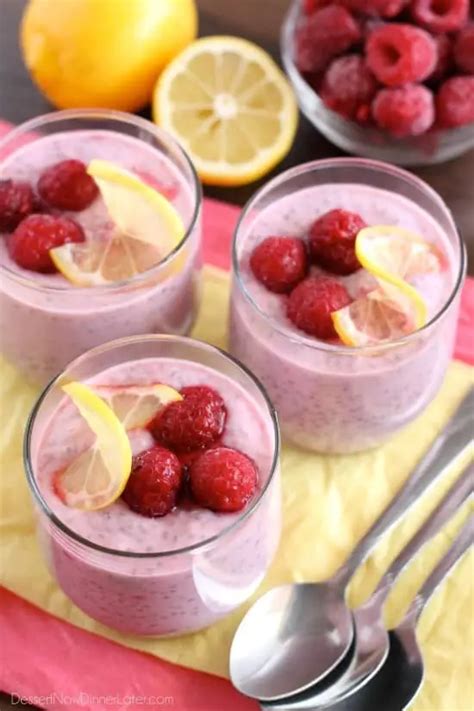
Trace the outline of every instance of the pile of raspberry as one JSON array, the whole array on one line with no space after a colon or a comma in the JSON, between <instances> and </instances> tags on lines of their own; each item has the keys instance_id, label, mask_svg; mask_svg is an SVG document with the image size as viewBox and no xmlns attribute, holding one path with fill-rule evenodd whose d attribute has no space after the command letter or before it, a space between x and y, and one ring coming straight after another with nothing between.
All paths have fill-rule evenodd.
<instances>
[{"instance_id":1,"label":"pile of raspberry","mask_svg":"<svg viewBox=\"0 0 474 711\"><path fill-rule=\"evenodd\" d=\"M358 232L367 225L359 214L342 209L333 209L315 220L311 225L306 239L290 236L269 236L262 240L251 252L249 266L255 277L267 290L280 295L287 318L300 330L320 340L332 341L338 339L331 314L349 305L353 300L340 278L352 274L361 268L355 252L355 243Z\"/></svg>"},{"instance_id":2,"label":"pile of raspberry","mask_svg":"<svg viewBox=\"0 0 474 711\"><path fill-rule=\"evenodd\" d=\"M221 395L209 386L198 385L182 388L181 393L183 399L169 404L156 415L148 427L156 443L153 447L133 457L132 470L122 497L128 506L137 513L147 517L160 517L172 512L178 505L187 508L193 505L221 513L231 513L241 511L254 495L258 484L258 473L254 463L247 455L223 444L227 415L227 410Z\"/></svg>"},{"instance_id":3,"label":"pile of raspberry","mask_svg":"<svg viewBox=\"0 0 474 711\"><path fill-rule=\"evenodd\" d=\"M81 225L67 213L74 213L82 211L91 205L97 197L99 192L95 181L87 173L85 164L78 160L68 159L50 166L43 171L38 180L34 190L28 182L9 180L0 180L0 232L5 235L10 256L20 268L42 273L54 273L56 269L50 255L50 250L71 242L85 242L85 235Z\"/></svg>"},{"instance_id":4,"label":"pile of raspberry","mask_svg":"<svg viewBox=\"0 0 474 711\"><path fill-rule=\"evenodd\" d=\"M398 138L421 135L432 129L454 128L474 122L474 23L470 0L301 0L303 8L295 39L295 61L299 70L329 108L347 118L364 125L375 126Z\"/></svg>"}]
</instances>

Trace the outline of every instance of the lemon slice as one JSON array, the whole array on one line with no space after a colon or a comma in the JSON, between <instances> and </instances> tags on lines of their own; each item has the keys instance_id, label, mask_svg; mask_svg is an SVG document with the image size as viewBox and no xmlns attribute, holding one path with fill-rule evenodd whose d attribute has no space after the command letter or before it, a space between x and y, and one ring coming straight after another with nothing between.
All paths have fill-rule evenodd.
<instances>
[{"instance_id":1,"label":"lemon slice","mask_svg":"<svg viewBox=\"0 0 474 711\"><path fill-rule=\"evenodd\" d=\"M377 225L364 228L358 233L355 244L356 256L363 267L376 277L392 284L400 289L410 293L410 285L406 283L419 274L441 271L441 256L438 248L431 244L415 233L401 227L385 225Z\"/></svg>"},{"instance_id":2,"label":"lemon slice","mask_svg":"<svg viewBox=\"0 0 474 711\"><path fill-rule=\"evenodd\" d=\"M343 343L350 346L369 346L396 339L408 334L424 325L426 318L424 302L419 303L389 284L385 284L384 288L377 288L343 308L331 314L332 320L336 331Z\"/></svg>"},{"instance_id":3,"label":"lemon slice","mask_svg":"<svg viewBox=\"0 0 474 711\"><path fill-rule=\"evenodd\" d=\"M228 36L217 36L198 40L191 44L167 66L158 79L153 98L153 114L155 122L177 137L189 153L203 182L218 185L239 185L248 183L266 174L285 156L292 144L296 133L298 113L293 91L284 75L270 56L255 44L241 38Z\"/></svg>"},{"instance_id":4,"label":"lemon slice","mask_svg":"<svg viewBox=\"0 0 474 711\"><path fill-rule=\"evenodd\" d=\"M92 240L82 243L68 243L49 251L53 262L60 273L76 286L98 286L123 281L154 267L179 245L185 233L181 218L169 200L134 175L110 162L99 160L92 160L88 167L88 172L96 181L107 209L116 229L109 240ZM181 269L183 260L178 261L174 268ZM161 275L162 280L169 275L169 269Z\"/></svg>"},{"instance_id":5,"label":"lemon slice","mask_svg":"<svg viewBox=\"0 0 474 711\"><path fill-rule=\"evenodd\" d=\"M119 385L115 386L110 386L95 385L94 389L110 406L126 430L146 427L161 409L168 404L183 399L179 392L167 385L159 383L145 386L136 385L126 386Z\"/></svg>"},{"instance_id":6,"label":"lemon slice","mask_svg":"<svg viewBox=\"0 0 474 711\"><path fill-rule=\"evenodd\" d=\"M124 489L131 471L132 459L132 451L124 426L113 411L90 387L78 382L71 382L61 388L71 399L95 436L94 444L75 459L66 469L59 473L55 480L55 490L68 506L88 511L100 509L109 505L119 497Z\"/></svg>"}]
</instances>

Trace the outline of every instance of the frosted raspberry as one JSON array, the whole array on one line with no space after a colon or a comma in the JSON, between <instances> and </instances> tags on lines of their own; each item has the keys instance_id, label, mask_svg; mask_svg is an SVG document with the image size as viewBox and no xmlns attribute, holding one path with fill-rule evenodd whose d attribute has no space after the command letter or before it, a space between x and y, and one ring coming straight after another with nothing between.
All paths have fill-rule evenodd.
<instances>
[{"instance_id":1,"label":"frosted raspberry","mask_svg":"<svg viewBox=\"0 0 474 711\"><path fill-rule=\"evenodd\" d=\"M75 221L67 217L38 214L31 214L22 221L10 237L9 248L12 259L21 267L34 271L47 273L57 271L50 256L50 250L70 242L81 242L85 240L85 236L82 227Z\"/></svg>"},{"instance_id":2,"label":"frosted raspberry","mask_svg":"<svg viewBox=\"0 0 474 711\"><path fill-rule=\"evenodd\" d=\"M351 303L351 299L345 287L334 279L323 277L308 277L295 288L288 299L287 308L287 316L297 328L314 337L325 340L337 337L331 317L331 313L340 309Z\"/></svg>"},{"instance_id":3,"label":"frosted raspberry","mask_svg":"<svg viewBox=\"0 0 474 711\"><path fill-rule=\"evenodd\" d=\"M44 171L38 180L38 191L40 196L48 205L62 210L81 211L90 205L98 195L98 188L92 177L87 174L85 164L78 160L71 159L62 161L51 166Z\"/></svg>"},{"instance_id":4,"label":"frosted raspberry","mask_svg":"<svg viewBox=\"0 0 474 711\"><path fill-rule=\"evenodd\" d=\"M242 510L255 493L258 480L257 470L252 460L244 454L234 449L226 447L220 447L205 452L191 465L189 476L190 487L194 500L202 506L217 512L227 513L236 512Z\"/></svg>"},{"instance_id":5,"label":"frosted raspberry","mask_svg":"<svg viewBox=\"0 0 474 711\"><path fill-rule=\"evenodd\" d=\"M176 455L167 449L158 445L135 456L132 463L132 470L125 489L122 495L123 499L133 511L147 517L161 517L172 511L176 504L183 478L181 465Z\"/></svg>"},{"instance_id":6,"label":"frosted raspberry","mask_svg":"<svg viewBox=\"0 0 474 711\"><path fill-rule=\"evenodd\" d=\"M459 69L469 74L474 74L474 24L470 24L460 32L456 38L454 45L454 55L455 61Z\"/></svg>"},{"instance_id":7,"label":"frosted raspberry","mask_svg":"<svg viewBox=\"0 0 474 711\"><path fill-rule=\"evenodd\" d=\"M440 126L447 127L457 127L474 122L474 76L464 76L450 78L440 87L436 99L437 118Z\"/></svg>"},{"instance_id":8,"label":"frosted raspberry","mask_svg":"<svg viewBox=\"0 0 474 711\"><path fill-rule=\"evenodd\" d=\"M348 118L353 119L364 120L369 112L368 108L377 90L378 85L376 80L365 61L360 55L353 54L334 59L326 72L320 92L321 97L328 107Z\"/></svg>"},{"instance_id":9,"label":"frosted raspberry","mask_svg":"<svg viewBox=\"0 0 474 711\"><path fill-rule=\"evenodd\" d=\"M35 207L35 197L31 187L28 183L9 180L0 180L0 232L9 232L15 229L22 220L34 211Z\"/></svg>"},{"instance_id":10,"label":"frosted raspberry","mask_svg":"<svg viewBox=\"0 0 474 711\"><path fill-rule=\"evenodd\" d=\"M358 232L367 225L359 214L340 209L334 209L320 216L311 226L309 236L310 255L314 263L333 273L344 275L350 274L361 268L355 252L355 243Z\"/></svg>"},{"instance_id":11,"label":"frosted raspberry","mask_svg":"<svg viewBox=\"0 0 474 711\"><path fill-rule=\"evenodd\" d=\"M469 7L469 0L412 0L411 9L412 15L415 21L428 30L435 33L452 32L461 29L466 23L468 19Z\"/></svg>"},{"instance_id":12,"label":"frosted raspberry","mask_svg":"<svg viewBox=\"0 0 474 711\"><path fill-rule=\"evenodd\" d=\"M407 24L392 23L375 28L367 40L366 49L367 63L379 81L388 86L397 86L426 79L434 70L437 59L436 44L430 35L425 31Z\"/></svg>"},{"instance_id":13,"label":"frosted raspberry","mask_svg":"<svg viewBox=\"0 0 474 711\"><path fill-rule=\"evenodd\" d=\"M432 126L435 116L433 94L429 89L421 85L409 84L403 87L381 90L376 96L372 106L373 116L378 126L397 137L416 136L424 133Z\"/></svg>"},{"instance_id":14,"label":"frosted raspberry","mask_svg":"<svg viewBox=\"0 0 474 711\"><path fill-rule=\"evenodd\" d=\"M305 245L301 239L290 237L268 237L256 246L252 253L250 260L250 266L255 276L267 289L276 293L287 293L306 276L308 265Z\"/></svg>"},{"instance_id":15,"label":"frosted raspberry","mask_svg":"<svg viewBox=\"0 0 474 711\"><path fill-rule=\"evenodd\" d=\"M361 39L361 31L357 22L346 8L338 6L329 6L318 10L305 19L296 31L296 64L301 72L317 72L325 68L332 58L345 51Z\"/></svg>"}]
</instances>

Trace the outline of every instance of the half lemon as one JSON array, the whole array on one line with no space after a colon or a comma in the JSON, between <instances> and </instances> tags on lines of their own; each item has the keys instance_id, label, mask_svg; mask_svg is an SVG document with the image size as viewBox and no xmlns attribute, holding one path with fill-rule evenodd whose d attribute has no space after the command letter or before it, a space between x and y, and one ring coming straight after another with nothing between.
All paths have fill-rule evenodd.
<instances>
[{"instance_id":1,"label":"half lemon","mask_svg":"<svg viewBox=\"0 0 474 711\"><path fill-rule=\"evenodd\" d=\"M286 155L292 145L297 127L298 111L292 88L284 75L270 56L255 44L239 37L215 36L200 39L191 44L168 65L158 79L153 98L153 114L155 122L177 137L189 153L203 182L218 185L240 185L248 183L266 174Z\"/></svg>"}]
</instances>

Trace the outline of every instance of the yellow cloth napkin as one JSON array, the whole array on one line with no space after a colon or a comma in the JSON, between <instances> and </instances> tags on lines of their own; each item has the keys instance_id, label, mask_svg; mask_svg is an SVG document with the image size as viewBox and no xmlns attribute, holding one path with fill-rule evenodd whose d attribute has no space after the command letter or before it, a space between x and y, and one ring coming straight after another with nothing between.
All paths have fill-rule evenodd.
<instances>
[{"instance_id":1,"label":"yellow cloth napkin","mask_svg":"<svg viewBox=\"0 0 474 711\"><path fill-rule=\"evenodd\" d=\"M455 408L472 381L473 368L454 361L449 369L444 386L435 401L418 420L378 450L351 456L327 457L307 453L286 445L282 454L284 510L284 528L281 545L273 566L255 597L274 585L290 580L301 581L323 580L333 574L355 544L401 485L418 459ZM38 392L35 388L25 385L18 373L2 361L0 380L0 542L1 584L50 613L121 643L183 665L223 676L227 675L228 650L234 631L249 604L203 632L174 639L152 640L118 634L89 619L69 602L47 572L35 538L34 521L21 459L22 435L27 416ZM419 636L426 660L426 680L419 696L412 707L413 711L473 711L474 697L472 643L474 639L473 555L471 551L432 600L419 625ZM351 586L351 600L361 600L373 588L382 572L460 472L462 463L426 499L422 500L395 531L381 542L376 553L356 575ZM414 563L393 592L386 611L388 621L395 622L465 519L468 512L467 505ZM229 278L224 272L206 267L202 311L194 332L197 337L225 347Z\"/></svg>"}]
</instances>

